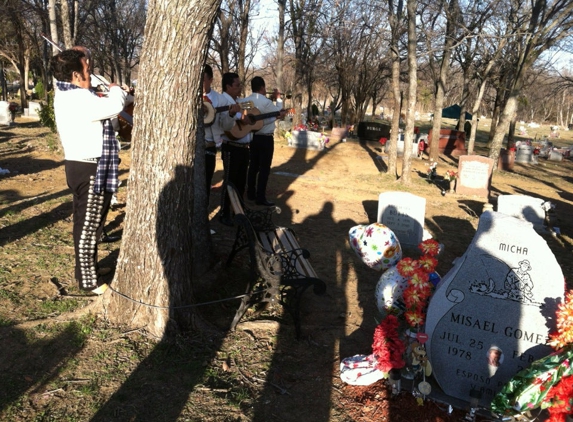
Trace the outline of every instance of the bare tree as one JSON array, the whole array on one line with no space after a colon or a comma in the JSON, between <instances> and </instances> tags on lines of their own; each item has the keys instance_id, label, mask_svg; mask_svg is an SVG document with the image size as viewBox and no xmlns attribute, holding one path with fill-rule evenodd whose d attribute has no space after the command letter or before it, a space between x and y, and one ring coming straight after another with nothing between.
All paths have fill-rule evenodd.
<instances>
[{"instance_id":1,"label":"bare tree","mask_svg":"<svg viewBox=\"0 0 573 422\"><path fill-rule=\"evenodd\" d=\"M543 52L556 45L568 35L569 31L573 26L573 3L569 0L557 0L550 2L543 0L534 0L530 2L523 1L513 3L508 10L508 24L513 23L508 28L513 38L510 46L516 53L516 58L511 69L512 78L507 86L508 98L493 136L489 157L497 161L503 141L517 110L518 99L524 84L526 73Z\"/></svg>"}]
</instances>

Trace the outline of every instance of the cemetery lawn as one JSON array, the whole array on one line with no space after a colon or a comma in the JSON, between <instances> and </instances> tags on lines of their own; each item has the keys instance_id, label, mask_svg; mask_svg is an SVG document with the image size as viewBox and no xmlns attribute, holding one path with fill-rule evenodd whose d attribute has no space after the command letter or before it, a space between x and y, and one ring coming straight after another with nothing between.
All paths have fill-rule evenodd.
<instances>
[{"instance_id":1,"label":"cemetery lawn","mask_svg":"<svg viewBox=\"0 0 573 422\"><path fill-rule=\"evenodd\" d=\"M230 301L202 307L202 313L219 331L204 337L191 333L166 342L153 339L137 327L112 327L102 316L101 299L81 295L73 280L73 246L71 236L71 196L65 182L63 156L57 137L35 123L18 116L15 127L0 127L0 168L11 172L0 176L0 388L0 420L19 421L277 421L392 421L459 421L468 411L460 407L449 415L444 404L427 401L420 407L408 391L392 399L383 380L367 387L352 387L340 382L338 370L341 357L371 353L372 335L379 317L374 301L374 287L381 274L366 267L349 247L347 239L350 227L376 221L378 195L385 191L406 191L427 198L425 227L445 248L437 271L444 276L452 266L453 259L462 255L473 238L486 199L441 192L443 187L426 182L427 160L413 160L412 184L404 186L379 170L382 152L378 142L338 141L321 152L289 148L285 141L277 141L267 197L282 208L275 222L295 229L301 245L310 251L312 266L329 287L324 297L306 291L302 312L302 339L296 342L291 317L277 306L248 313L235 332L227 331L238 302ZM561 234L544 236L569 282L573 274L573 206L572 161L551 162L541 159L539 165L515 165L513 172L495 172L489 202L495 205L498 194L523 194L550 200L556 207L552 224ZM210 206L217 263L209 277L216 287L196 293L200 302L226 298L243 292L247 273L247 252L240 253L230 269L223 265L234 241L235 229L219 224L215 214L219 201L222 166L219 155ZM119 202L106 221L109 234L122 234L127 187L123 186L118 195ZM121 242L101 244L100 266L114 268ZM442 156L438 166L438 180L450 169L457 170L457 159ZM121 151L121 179L126 180L130 161L129 145ZM553 142L560 146L573 145L573 133L565 132ZM478 142L477 154L486 155L485 144ZM550 132L547 127L538 129L537 137ZM61 286L68 294L62 297L57 292ZM478 141L488 136L480 131Z\"/></svg>"}]
</instances>

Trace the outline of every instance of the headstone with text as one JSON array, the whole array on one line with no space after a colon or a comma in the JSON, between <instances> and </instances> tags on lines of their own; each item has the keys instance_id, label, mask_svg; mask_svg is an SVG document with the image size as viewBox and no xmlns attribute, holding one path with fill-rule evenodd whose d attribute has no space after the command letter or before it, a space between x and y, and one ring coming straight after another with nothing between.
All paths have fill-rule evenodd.
<instances>
[{"instance_id":1,"label":"headstone with text","mask_svg":"<svg viewBox=\"0 0 573 422\"><path fill-rule=\"evenodd\" d=\"M288 140L288 145L292 147L299 148L303 148L317 150L324 150L324 138L320 132L308 131L292 131L291 134L292 135Z\"/></svg>"},{"instance_id":2,"label":"headstone with text","mask_svg":"<svg viewBox=\"0 0 573 422\"><path fill-rule=\"evenodd\" d=\"M529 222L488 210L481 215L477 231L468 249L439 283L428 308L425 330L429 337L427 344L428 356L434 370L433 375L446 395L469 401L471 393L481 394L480 405L488 407L496 393L519 371L526 368L533 362L551 353L552 349L546 344L549 333L555 331L555 312L564 295L564 278L560 267L544 239L537 234Z\"/></svg>"},{"instance_id":3,"label":"headstone with text","mask_svg":"<svg viewBox=\"0 0 573 422\"><path fill-rule=\"evenodd\" d=\"M390 228L397 237L402 246L411 247L415 247L422 241L425 213L426 199L406 192L384 192L379 195L377 218L377 222L381 223Z\"/></svg>"},{"instance_id":4,"label":"headstone with text","mask_svg":"<svg viewBox=\"0 0 573 422\"><path fill-rule=\"evenodd\" d=\"M468 156L459 156L458 175L456 186L456 193L460 194L481 196L482 197L488 197L491 184L492 171L494 162L493 159L475 155Z\"/></svg>"},{"instance_id":5,"label":"headstone with text","mask_svg":"<svg viewBox=\"0 0 573 422\"><path fill-rule=\"evenodd\" d=\"M545 211L542 206L545 201L542 199L526 195L499 195L497 199L497 211L506 215L509 215L532 223L536 230L542 230L544 226L545 215Z\"/></svg>"}]
</instances>

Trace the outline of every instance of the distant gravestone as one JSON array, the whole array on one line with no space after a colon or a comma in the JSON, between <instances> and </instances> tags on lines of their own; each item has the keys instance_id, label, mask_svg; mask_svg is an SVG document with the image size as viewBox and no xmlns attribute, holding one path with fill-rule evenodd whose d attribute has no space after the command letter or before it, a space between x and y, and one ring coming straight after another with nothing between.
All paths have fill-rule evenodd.
<instances>
[{"instance_id":1,"label":"distant gravestone","mask_svg":"<svg viewBox=\"0 0 573 422\"><path fill-rule=\"evenodd\" d=\"M540 230L544 229L545 211L541 205L545 202L543 199L525 195L500 195L497 199L497 211L503 214L508 215L530 222L536 230Z\"/></svg>"},{"instance_id":2,"label":"distant gravestone","mask_svg":"<svg viewBox=\"0 0 573 422\"><path fill-rule=\"evenodd\" d=\"M519 145L516 151L515 162L528 164L533 162L534 160L533 152L533 148L529 145Z\"/></svg>"},{"instance_id":3,"label":"distant gravestone","mask_svg":"<svg viewBox=\"0 0 573 422\"><path fill-rule=\"evenodd\" d=\"M308 131L292 131L291 134L292 135L288 140L288 145L292 147L298 148L302 148L318 150L324 150L324 143L322 134L320 132Z\"/></svg>"},{"instance_id":4,"label":"distant gravestone","mask_svg":"<svg viewBox=\"0 0 573 422\"><path fill-rule=\"evenodd\" d=\"M493 165L494 163L492 159L485 157L474 155L468 156L459 156L458 175L456 186L456 193L460 194L481 196L482 197L488 197L490 188Z\"/></svg>"},{"instance_id":5,"label":"distant gravestone","mask_svg":"<svg viewBox=\"0 0 573 422\"><path fill-rule=\"evenodd\" d=\"M28 117L32 118L33 119L40 119L39 115L41 107L39 103L30 101L28 104Z\"/></svg>"},{"instance_id":6,"label":"distant gravestone","mask_svg":"<svg viewBox=\"0 0 573 422\"><path fill-rule=\"evenodd\" d=\"M0 101L0 125L10 125L11 123L11 114L9 110L9 102L4 101Z\"/></svg>"},{"instance_id":7,"label":"distant gravestone","mask_svg":"<svg viewBox=\"0 0 573 422\"><path fill-rule=\"evenodd\" d=\"M553 351L546 343L548 334L555 330L555 313L558 303L563 301L564 291L564 279L562 271L547 244L533 229L530 223L499 213L487 211L480 218L478 229L468 249L438 285L429 305L425 328L429 338L427 345L428 356L434 370L434 377L446 395L468 401L472 392L481 393L480 404L488 408L495 394L519 371Z\"/></svg>"},{"instance_id":8,"label":"distant gravestone","mask_svg":"<svg viewBox=\"0 0 573 422\"><path fill-rule=\"evenodd\" d=\"M426 199L406 192L384 192L379 195L377 222L381 223L390 228L398 238L401 245L408 247L415 247L422 241L425 213Z\"/></svg>"}]
</instances>

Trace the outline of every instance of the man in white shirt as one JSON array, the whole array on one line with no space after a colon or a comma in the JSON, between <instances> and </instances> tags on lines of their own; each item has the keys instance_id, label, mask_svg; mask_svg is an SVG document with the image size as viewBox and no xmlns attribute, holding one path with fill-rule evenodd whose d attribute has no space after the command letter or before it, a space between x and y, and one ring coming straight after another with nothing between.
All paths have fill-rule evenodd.
<instances>
[{"instance_id":1,"label":"man in white shirt","mask_svg":"<svg viewBox=\"0 0 573 422\"><path fill-rule=\"evenodd\" d=\"M224 179L222 197L222 202L220 216L220 222L225 225L232 226L230 203L227 193L227 187L228 183L233 183L238 195L242 198L244 194L249 162L249 146L251 139L251 132L238 139L231 137L226 133L222 135L223 143L222 148L222 152L224 168ZM237 99L241 93L242 89L242 83L237 73L224 73L222 80L223 91L221 106L226 105L230 105L229 115L234 117L235 121L244 120L244 116L238 103Z\"/></svg>"},{"instance_id":2,"label":"man in white shirt","mask_svg":"<svg viewBox=\"0 0 573 422\"><path fill-rule=\"evenodd\" d=\"M212 181L216 165L216 158L217 148L222 146L224 131L231 129L234 123L234 116L230 116L228 112L216 112L213 123L205 127L205 163L206 177L207 199L209 199ZM223 105L224 100L221 94L213 90L211 87L213 80L213 71L210 65L205 65L203 75L203 90L204 96L208 98L214 109ZM235 108L238 109L237 105Z\"/></svg>"},{"instance_id":3,"label":"man in white shirt","mask_svg":"<svg viewBox=\"0 0 573 422\"><path fill-rule=\"evenodd\" d=\"M107 289L107 285L98 280L97 255L97 242L100 238L112 195L117 189L118 146L110 119L116 116L123 109L127 93L115 84L110 84L109 96L101 98L90 91L90 83L89 62L84 51L79 47L56 54L51 60L52 75L57 79L57 88L54 101L55 119L65 156L65 167L67 183L73 194L73 232L75 255L75 277L81 289L100 295Z\"/></svg>"},{"instance_id":4,"label":"man in white shirt","mask_svg":"<svg viewBox=\"0 0 573 422\"><path fill-rule=\"evenodd\" d=\"M275 122L278 118L282 119L287 113L275 105L266 95L266 86L263 78L257 76L252 79L251 84L252 94L244 100L247 101L252 101L254 105L263 115L269 114L269 117L263 119L263 127L254 133L250 148L250 162L247 181L247 196L249 200L255 201L258 205L271 206L275 204L267 200L266 195L266 189L270 172L274 150L274 138Z\"/></svg>"}]
</instances>

